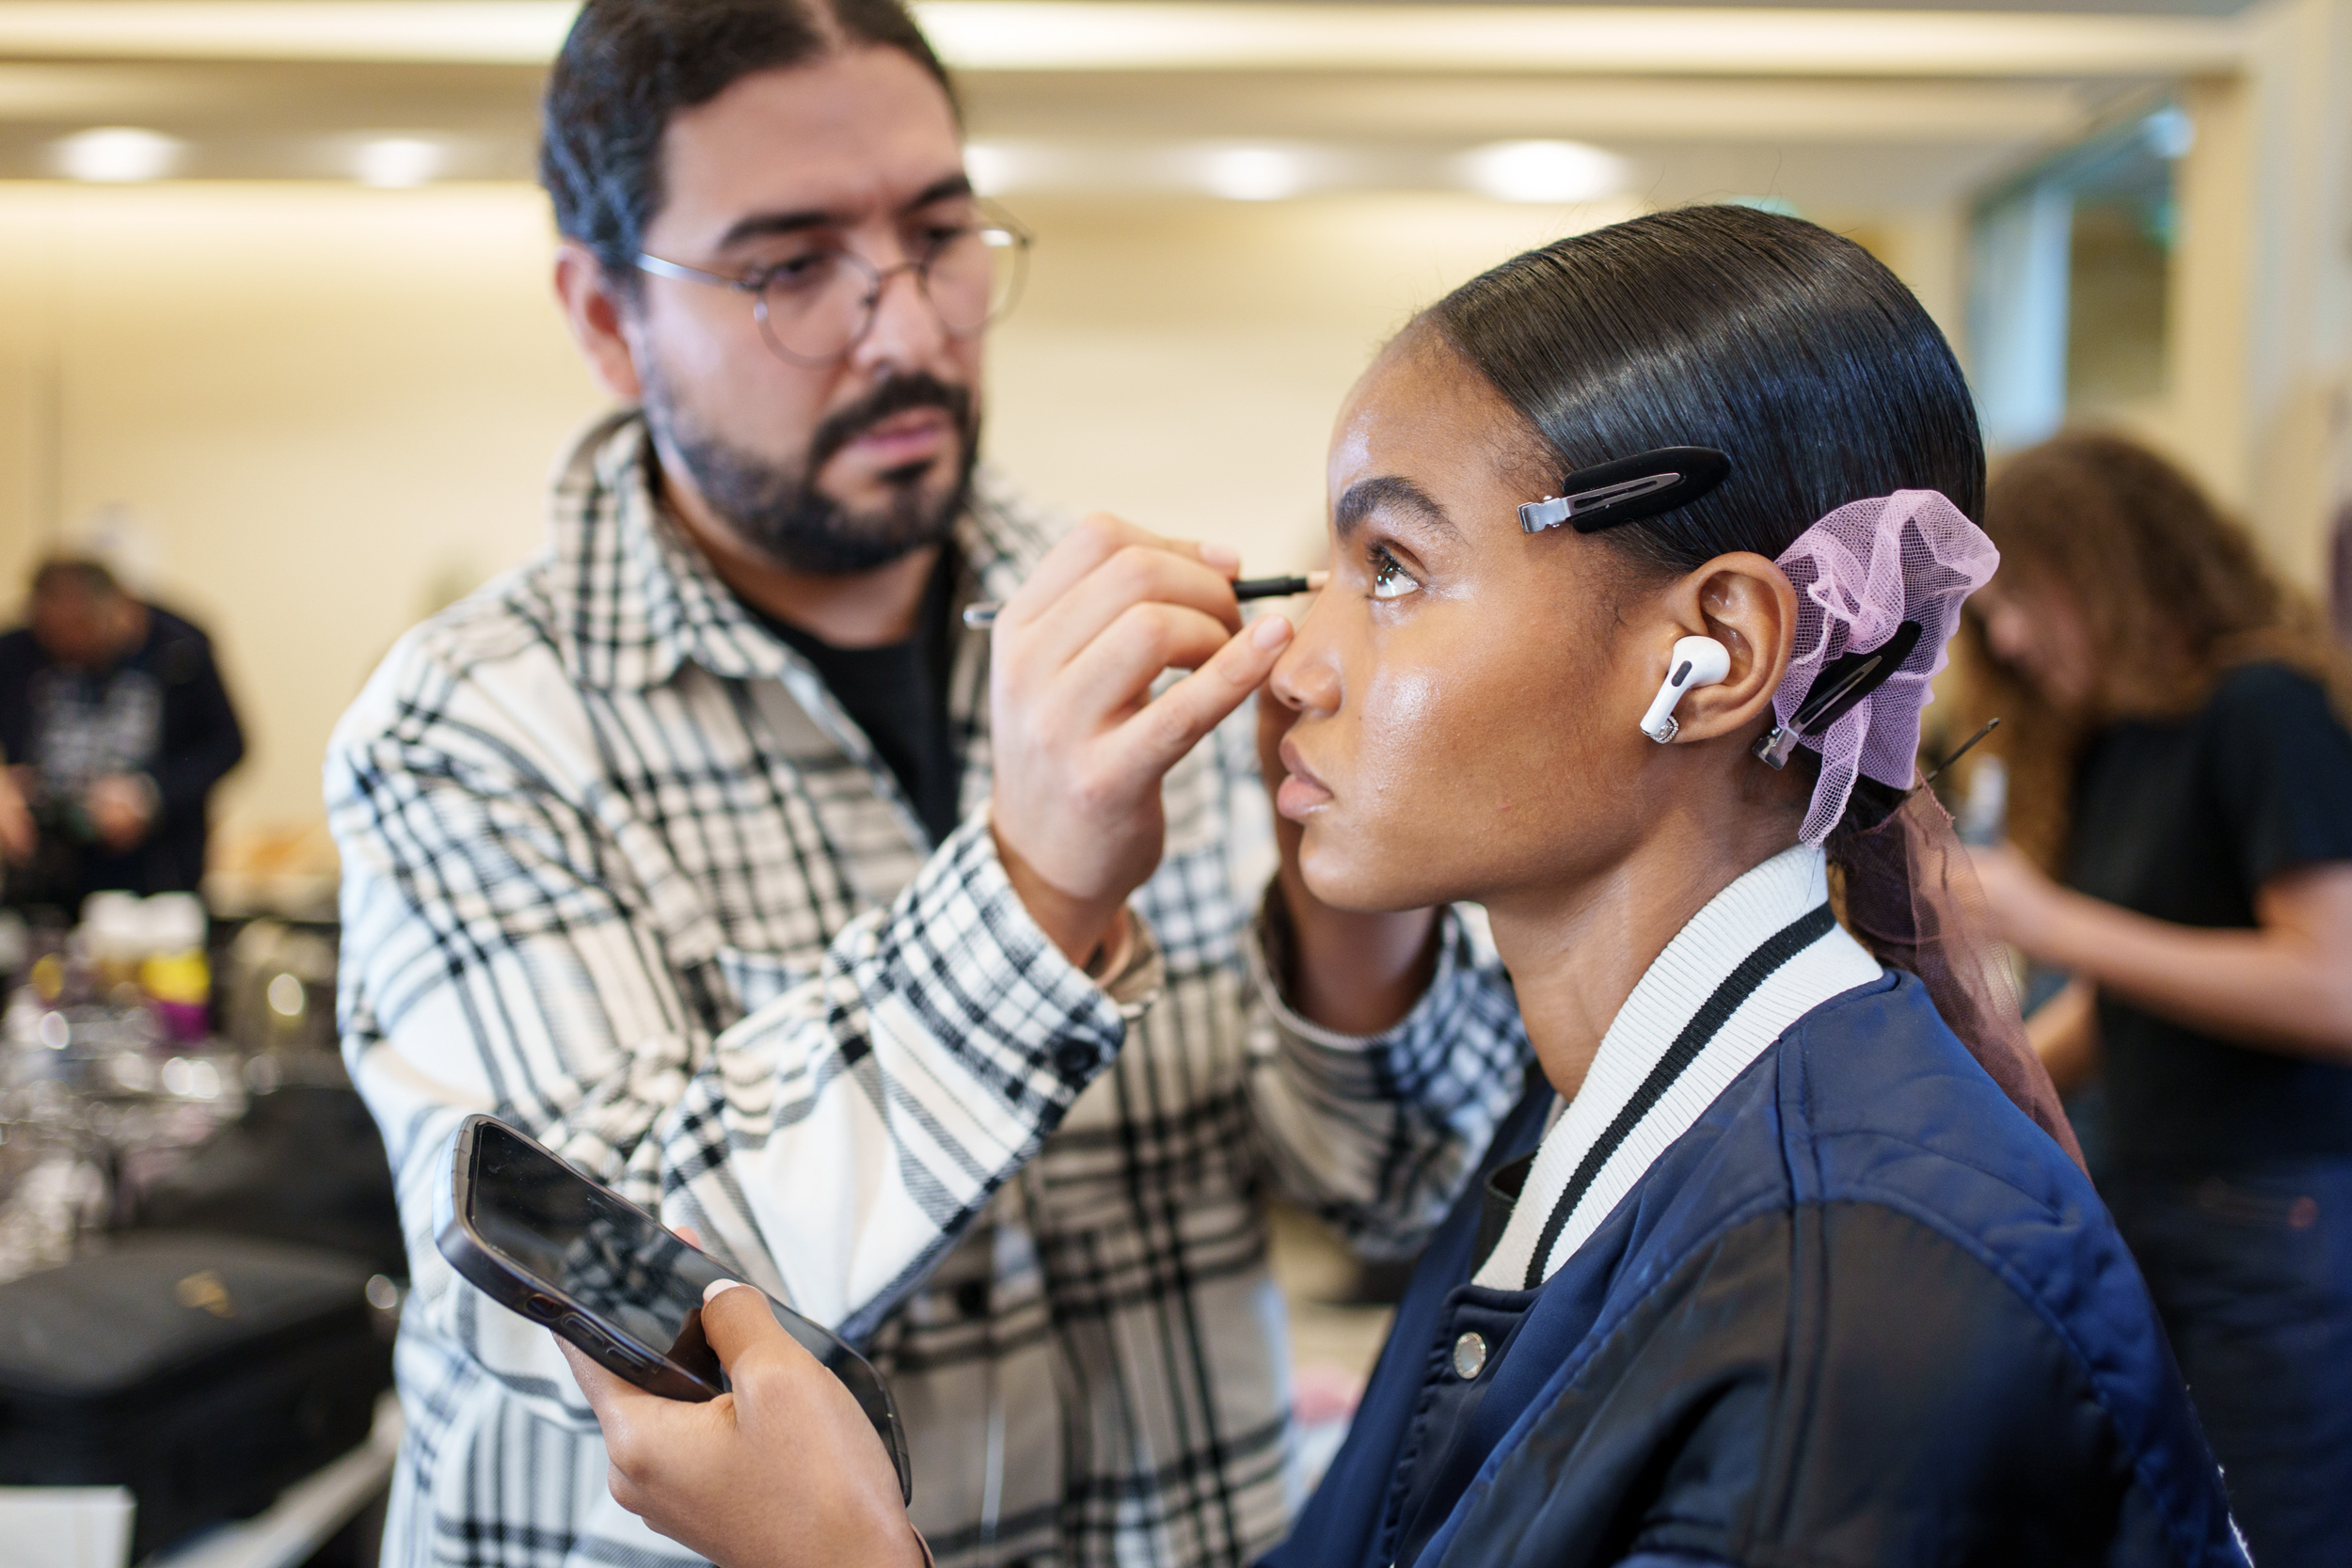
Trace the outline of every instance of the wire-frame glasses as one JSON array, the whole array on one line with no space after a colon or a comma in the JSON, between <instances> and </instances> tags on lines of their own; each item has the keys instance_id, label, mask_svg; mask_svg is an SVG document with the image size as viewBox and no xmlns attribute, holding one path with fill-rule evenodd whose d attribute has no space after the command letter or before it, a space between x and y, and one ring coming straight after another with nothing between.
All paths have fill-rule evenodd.
<instances>
[{"instance_id":1,"label":"wire-frame glasses","mask_svg":"<svg viewBox=\"0 0 2352 1568\"><path fill-rule=\"evenodd\" d=\"M813 367L830 364L845 354L870 330L883 289L898 272L911 272L949 336L973 337L1005 316L1018 301L1034 236L1003 213L986 209L976 223L932 226L924 231L918 254L885 269L840 246L815 249L742 277L709 272L643 253L635 259L638 269L655 276L738 290L752 296L754 316L770 349L788 362Z\"/></svg>"}]
</instances>

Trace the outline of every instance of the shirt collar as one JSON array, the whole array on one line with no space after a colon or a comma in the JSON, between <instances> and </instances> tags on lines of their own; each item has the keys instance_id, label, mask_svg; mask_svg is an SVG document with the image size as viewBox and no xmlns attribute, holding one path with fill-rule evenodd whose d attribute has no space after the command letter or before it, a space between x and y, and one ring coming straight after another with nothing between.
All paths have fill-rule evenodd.
<instances>
[{"instance_id":1,"label":"shirt collar","mask_svg":"<svg viewBox=\"0 0 2352 1568\"><path fill-rule=\"evenodd\" d=\"M1881 976L1879 964L1830 917L1824 857L1819 848L1799 844L1747 871L1710 900L1651 963L1612 1022L1576 1098L1555 1113L1515 1199L1489 1195L1510 1208L1493 1249L1476 1268L1475 1283L1503 1290L1528 1289L1547 1278L1581 1244L1658 1158L1748 1066L1801 1016L1836 995Z\"/></svg>"}]
</instances>

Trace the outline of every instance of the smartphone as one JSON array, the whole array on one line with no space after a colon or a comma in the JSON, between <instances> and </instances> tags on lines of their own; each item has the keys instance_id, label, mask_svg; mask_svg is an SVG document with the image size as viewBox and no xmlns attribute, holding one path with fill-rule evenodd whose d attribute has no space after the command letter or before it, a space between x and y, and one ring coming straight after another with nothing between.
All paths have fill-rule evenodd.
<instances>
[{"instance_id":1,"label":"smartphone","mask_svg":"<svg viewBox=\"0 0 2352 1568\"><path fill-rule=\"evenodd\" d=\"M516 1129L485 1114L463 1122L454 1146L452 1213L437 1238L438 1248L458 1275L510 1309L542 1323L617 1375L653 1393L691 1402L709 1401L726 1390L725 1377L700 1324L704 1292L711 1283L733 1276L730 1270ZM775 1320L844 1384L874 1427L895 1466L903 1499L911 1498L911 1472L903 1433L887 1386L869 1363L838 1336L770 1298Z\"/></svg>"}]
</instances>

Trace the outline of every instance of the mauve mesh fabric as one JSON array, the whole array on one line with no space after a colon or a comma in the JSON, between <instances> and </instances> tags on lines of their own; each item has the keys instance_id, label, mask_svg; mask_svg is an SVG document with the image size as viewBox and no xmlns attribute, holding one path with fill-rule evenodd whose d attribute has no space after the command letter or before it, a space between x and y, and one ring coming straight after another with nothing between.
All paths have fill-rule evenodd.
<instances>
[{"instance_id":1,"label":"mauve mesh fabric","mask_svg":"<svg viewBox=\"0 0 2352 1568\"><path fill-rule=\"evenodd\" d=\"M1813 524L1777 561L1801 594L1794 660L1773 699L1776 718L1786 725L1806 699L1822 667L1849 651L1878 648L1907 620L1918 622L1922 635L1897 673L1819 736L1803 739L1820 752L1821 769L1800 836L1808 844L1823 843L1843 816L1858 771L1910 795L1900 808L1869 831L1850 835L1838 845L1847 926L1880 959L1918 975L1941 1015L1996 1085L2080 1165L2083 1157L2046 1069L2026 1037L2010 972L1990 937L1981 891L1948 816L1930 790L1915 787L1921 717L1966 596L1990 580L1999 555L1988 537L1940 492L1910 490L1847 504Z\"/></svg>"},{"instance_id":2,"label":"mauve mesh fabric","mask_svg":"<svg viewBox=\"0 0 2352 1568\"><path fill-rule=\"evenodd\" d=\"M1841 506L1808 528L1777 560L1801 595L1794 658L1772 701L1776 717L1785 726L1804 702L1823 666L1850 651L1876 649L1907 619L1919 623L1921 637L1897 673L1820 735L1804 739L1821 755L1821 771L1800 836L1806 844L1821 844L1843 815L1857 771L1897 789L1908 789L1914 780L1922 710L1930 699L1929 683L1947 662L1946 645L1957 626L1963 600L1992 577L1999 557L1990 539L1942 494L1932 491L1906 490Z\"/></svg>"},{"instance_id":3,"label":"mauve mesh fabric","mask_svg":"<svg viewBox=\"0 0 2352 1568\"><path fill-rule=\"evenodd\" d=\"M2084 1158L2046 1069L2026 1037L2011 972L1991 939L1980 887L1945 809L1931 790L1921 787L1880 825L1839 841L1836 860L1843 872L1846 926L1882 962L1907 969L1922 980L1940 1015L2002 1091L2081 1165Z\"/></svg>"}]
</instances>

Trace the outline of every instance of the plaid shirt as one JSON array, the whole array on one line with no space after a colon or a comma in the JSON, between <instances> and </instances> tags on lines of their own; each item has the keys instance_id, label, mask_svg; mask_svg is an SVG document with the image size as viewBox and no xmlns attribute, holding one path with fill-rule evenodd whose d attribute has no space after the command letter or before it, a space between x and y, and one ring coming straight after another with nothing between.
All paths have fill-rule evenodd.
<instances>
[{"instance_id":1,"label":"plaid shirt","mask_svg":"<svg viewBox=\"0 0 2352 1568\"><path fill-rule=\"evenodd\" d=\"M611 1500L600 1440L548 1333L458 1284L433 1244L455 1122L489 1108L701 1239L746 1278L866 1345L891 1381L911 1438L915 1515L945 1564L1241 1563L1279 1537L1294 1507L1282 1306L1267 1275L1261 1198L1269 1175L1372 1250L1408 1248L1446 1210L1518 1088L1526 1047L1508 990L1450 914L1437 979L1411 1017L1383 1037L1342 1038L1289 1015L1253 965L1235 843L1264 828L1248 734L1232 723L1168 775L1166 858L1132 903L1146 940L1100 985L1061 958L1009 889L987 825L986 638L963 641L949 700L964 760L961 827L933 847L890 775L807 665L742 610L650 498L643 422L622 414L590 431L558 479L547 551L403 639L338 728L326 767L330 818L344 860L344 1051L391 1150L415 1275L396 1357L406 1424L386 1540L386 1563L628 1564L692 1560ZM959 529L960 598L1008 595L1050 539L986 480Z\"/></svg>"}]
</instances>

